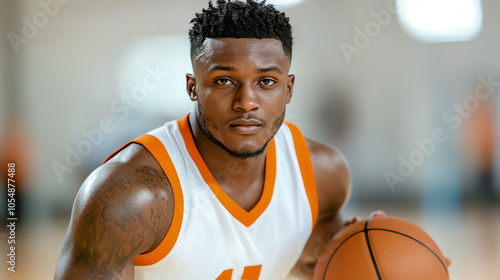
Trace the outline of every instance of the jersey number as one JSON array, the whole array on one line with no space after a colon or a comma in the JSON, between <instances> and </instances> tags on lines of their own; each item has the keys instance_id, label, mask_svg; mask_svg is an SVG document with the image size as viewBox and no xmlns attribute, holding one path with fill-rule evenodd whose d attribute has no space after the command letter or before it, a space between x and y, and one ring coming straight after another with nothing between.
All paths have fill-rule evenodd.
<instances>
[{"instance_id":1,"label":"jersey number","mask_svg":"<svg viewBox=\"0 0 500 280\"><path fill-rule=\"evenodd\" d=\"M241 280L258 280L260 275L262 265L257 265L255 266L247 266L244 268L243 275L242 274ZM231 280L233 271L233 269L228 269L221 273L216 279L217 280Z\"/></svg>"}]
</instances>

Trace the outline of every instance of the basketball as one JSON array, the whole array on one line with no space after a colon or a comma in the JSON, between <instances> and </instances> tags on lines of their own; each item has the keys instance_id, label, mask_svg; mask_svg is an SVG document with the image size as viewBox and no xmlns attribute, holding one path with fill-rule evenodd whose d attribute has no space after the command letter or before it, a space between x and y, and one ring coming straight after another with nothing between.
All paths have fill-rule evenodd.
<instances>
[{"instance_id":1,"label":"basketball","mask_svg":"<svg viewBox=\"0 0 500 280\"><path fill-rule=\"evenodd\" d=\"M314 280L344 280L348 279L359 280L421 280L425 279L440 280L449 279L446 260L438 247L431 237L422 229L416 225L400 218L387 216L378 217L348 225L338 232L328 244L320 256L315 271Z\"/></svg>"}]
</instances>

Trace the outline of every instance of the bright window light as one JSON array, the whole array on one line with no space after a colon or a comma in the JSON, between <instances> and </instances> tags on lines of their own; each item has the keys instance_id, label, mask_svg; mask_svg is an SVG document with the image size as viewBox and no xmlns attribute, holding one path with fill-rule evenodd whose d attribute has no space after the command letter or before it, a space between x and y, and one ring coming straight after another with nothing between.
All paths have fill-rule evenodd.
<instances>
[{"instance_id":1,"label":"bright window light","mask_svg":"<svg viewBox=\"0 0 500 280\"><path fill-rule=\"evenodd\" d=\"M399 19L405 29L411 34L418 39L427 42L454 42L471 40L480 32L482 24L482 9L480 0L397 0L396 5Z\"/></svg>"},{"instance_id":2,"label":"bright window light","mask_svg":"<svg viewBox=\"0 0 500 280\"><path fill-rule=\"evenodd\" d=\"M169 35L148 37L140 39L132 44L124 53L118 66L117 77L117 87L118 91L121 96L131 96L130 98L134 103L131 109L144 113L162 116L181 116L189 111L193 108L193 104L189 98L186 89L185 73L193 73L190 58L190 46L187 34ZM144 93L138 94L142 88L146 88ZM144 86L146 80L149 85ZM153 79L147 78L152 75Z\"/></svg>"}]
</instances>

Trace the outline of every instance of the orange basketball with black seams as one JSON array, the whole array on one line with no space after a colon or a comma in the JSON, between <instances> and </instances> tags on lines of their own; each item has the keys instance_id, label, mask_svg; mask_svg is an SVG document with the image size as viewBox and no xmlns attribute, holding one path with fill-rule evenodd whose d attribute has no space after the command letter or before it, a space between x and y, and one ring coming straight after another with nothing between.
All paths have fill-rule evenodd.
<instances>
[{"instance_id":1,"label":"orange basketball with black seams","mask_svg":"<svg viewBox=\"0 0 500 280\"><path fill-rule=\"evenodd\" d=\"M363 221L348 225L344 228L330 241L318 260L313 280L429 280L449 280L449 274L447 268L447 262L440 249L429 235L420 227L401 218L387 216L385 217L377 217L367 221Z\"/></svg>"}]
</instances>

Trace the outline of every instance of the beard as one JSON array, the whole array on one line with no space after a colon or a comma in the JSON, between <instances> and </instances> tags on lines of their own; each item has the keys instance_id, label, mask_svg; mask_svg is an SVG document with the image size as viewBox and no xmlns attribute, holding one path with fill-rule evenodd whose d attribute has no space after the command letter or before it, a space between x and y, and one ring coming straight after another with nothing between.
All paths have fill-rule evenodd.
<instances>
[{"instance_id":1,"label":"beard","mask_svg":"<svg viewBox=\"0 0 500 280\"><path fill-rule=\"evenodd\" d=\"M256 150L247 149L235 150L231 150L221 142L215 138L208 128L209 126L213 127L217 129L217 127L213 121L207 115L203 113L203 108L198 101L197 106L197 120L199 124L204 135L214 144L221 148L232 157L238 159L247 159L258 156L264 153L268 145L269 141L273 138L275 134L281 126L284 120L285 116L286 108L283 109L283 111L277 120L273 121L272 128L273 133L260 149Z\"/></svg>"}]
</instances>

